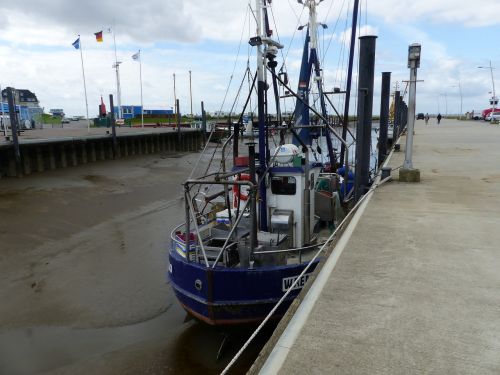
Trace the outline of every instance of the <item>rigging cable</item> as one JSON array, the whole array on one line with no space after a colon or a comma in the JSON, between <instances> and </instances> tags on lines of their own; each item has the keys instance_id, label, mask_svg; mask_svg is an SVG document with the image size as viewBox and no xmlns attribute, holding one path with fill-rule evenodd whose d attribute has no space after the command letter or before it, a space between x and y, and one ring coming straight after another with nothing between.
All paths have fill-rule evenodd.
<instances>
[{"instance_id":1,"label":"rigging cable","mask_svg":"<svg viewBox=\"0 0 500 375\"><path fill-rule=\"evenodd\" d=\"M223 101L220 108L219 113L221 113L227 97L238 61L242 43L244 31L244 26L241 33L240 40L235 61L232 72L224 97ZM191 171L188 178L190 179L193 175L205 153L215 130L216 126L214 125L211 130L210 134L202 151ZM247 12L245 13L244 20L244 25L246 24L246 20L248 12L252 11L249 3L249 8L247 8ZM218 143L214 150L214 154L212 156L211 160L213 160L214 155L218 148L219 144ZM207 172L210 165L210 163L207 167Z\"/></svg>"},{"instance_id":2,"label":"rigging cable","mask_svg":"<svg viewBox=\"0 0 500 375\"><path fill-rule=\"evenodd\" d=\"M345 0L343 0L343 2L333 29L331 33L330 39L326 48L323 55L322 66L324 62L324 59L327 53L334 36L335 36L335 32L337 28L340 19L341 13L342 15L342 10L345 4ZM326 23L326 16L325 19L324 23Z\"/></svg>"}]
</instances>

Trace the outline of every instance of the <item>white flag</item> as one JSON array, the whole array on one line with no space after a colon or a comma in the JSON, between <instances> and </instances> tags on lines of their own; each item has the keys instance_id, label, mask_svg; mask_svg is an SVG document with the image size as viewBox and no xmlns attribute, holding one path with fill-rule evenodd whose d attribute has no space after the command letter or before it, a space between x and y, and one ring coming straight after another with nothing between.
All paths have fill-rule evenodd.
<instances>
[{"instance_id":1,"label":"white flag","mask_svg":"<svg viewBox=\"0 0 500 375\"><path fill-rule=\"evenodd\" d=\"M133 55L132 54L132 59L136 61L140 60L140 51L138 51L138 52Z\"/></svg>"}]
</instances>

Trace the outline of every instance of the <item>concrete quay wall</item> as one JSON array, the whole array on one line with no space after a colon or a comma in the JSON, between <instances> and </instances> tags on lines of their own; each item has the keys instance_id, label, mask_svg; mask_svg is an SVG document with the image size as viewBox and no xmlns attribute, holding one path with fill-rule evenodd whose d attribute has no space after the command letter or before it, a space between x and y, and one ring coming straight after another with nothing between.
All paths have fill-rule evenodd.
<instances>
[{"instance_id":1,"label":"concrete quay wall","mask_svg":"<svg viewBox=\"0 0 500 375\"><path fill-rule=\"evenodd\" d=\"M144 132L117 134L115 143L111 134L94 135L71 137L39 138L35 139L21 139L19 144L20 156L19 163L16 159L14 145L10 142L0 142L0 177L18 177L61 168L65 168L98 161L123 158L134 155L153 154L163 152L198 151L203 145L204 140L201 131L195 130L184 130L179 133L170 130L162 132Z\"/></svg>"}]
</instances>

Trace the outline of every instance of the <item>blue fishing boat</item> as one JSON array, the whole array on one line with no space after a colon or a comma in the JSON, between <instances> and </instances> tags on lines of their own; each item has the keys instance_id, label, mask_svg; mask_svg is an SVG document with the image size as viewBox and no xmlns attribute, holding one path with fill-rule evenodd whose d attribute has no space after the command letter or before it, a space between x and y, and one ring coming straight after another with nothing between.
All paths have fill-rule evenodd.
<instances>
[{"instance_id":1,"label":"blue fishing boat","mask_svg":"<svg viewBox=\"0 0 500 375\"><path fill-rule=\"evenodd\" d=\"M341 177L332 171L337 157L331 141L333 129L326 112L321 71L317 51L316 0L305 0L303 5L309 9L309 20L297 91L292 90L283 72L276 73L278 52L283 46L272 38L267 15L269 0L256 0L255 12L258 34L248 42L256 49L257 67L249 94L257 90L258 129L252 129L248 142L243 145L239 138L245 127L245 114L248 98L238 121L233 124L232 132L221 148L220 165L213 172L184 181L185 221L172 231L168 275L170 283L181 305L192 317L211 325L227 325L260 322L266 316L285 293L294 285L286 299L274 313L274 317L280 318L301 290L320 261L313 256L343 215L339 197ZM293 121L281 121L279 91L284 88L296 98L296 103ZM274 92L276 119L271 126L267 110L269 101L268 92ZM309 93L313 82L320 99L320 111L309 104ZM326 161L318 158L321 150L312 146L318 138L324 138L327 149ZM272 149L270 140L271 134L279 135L279 143ZM312 125L309 116L310 111L321 120ZM232 162L227 161L232 141ZM314 257L306 274L300 274ZM268 91L268 80L272 85Z\"/></svg>"}]
</instances>

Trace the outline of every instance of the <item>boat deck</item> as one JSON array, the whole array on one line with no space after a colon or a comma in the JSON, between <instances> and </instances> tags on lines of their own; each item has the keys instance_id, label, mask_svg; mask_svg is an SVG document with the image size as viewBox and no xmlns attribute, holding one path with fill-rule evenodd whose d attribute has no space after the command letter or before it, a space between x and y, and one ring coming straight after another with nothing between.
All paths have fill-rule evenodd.
<instances>
[{"instance_id":1,"label":"boat deck","mask_svg":"<svg viewBox=\"0 0 500 375\"><path fill-rule=\"evenodd\" d=\"M394 180L378 188L346 229L345 247L340 242L274 347L261 370L264 374L396 374L419 373L442 374L500 374L500 127L483 122L443 120L439 126L434 123L425 126L423 121L416 122L413 164L421 171L421 183L399 183L397 170L392 173ZM389 165L395 169L404 163L405 138L400 139L402 152L393 155Z\"/></svg>"}]
</instances>

